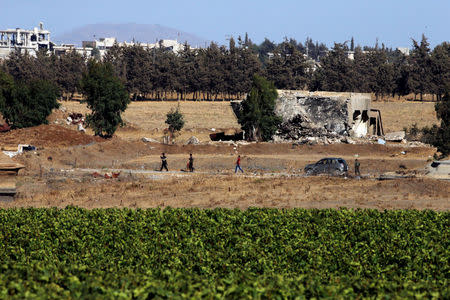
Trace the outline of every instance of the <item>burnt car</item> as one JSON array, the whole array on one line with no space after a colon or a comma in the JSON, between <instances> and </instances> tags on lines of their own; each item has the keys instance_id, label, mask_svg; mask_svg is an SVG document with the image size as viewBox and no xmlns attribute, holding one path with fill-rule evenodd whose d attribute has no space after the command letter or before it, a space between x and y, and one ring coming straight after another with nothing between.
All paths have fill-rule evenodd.
<instances>
[{"instance_id":1,"label":"burnt car","mask_svg":"<svg viewBox=\"0 0 450 300\"><path fill-rule=\"evenodd\" d=\"M305 170L306 175L312 175L325 174L337 176L341 176L343 175L347 176L348 172L348 164L344 159L340 158L324 158L313 164L309 164L305 167L304 172Z\"/></svg>"}]
</instances>

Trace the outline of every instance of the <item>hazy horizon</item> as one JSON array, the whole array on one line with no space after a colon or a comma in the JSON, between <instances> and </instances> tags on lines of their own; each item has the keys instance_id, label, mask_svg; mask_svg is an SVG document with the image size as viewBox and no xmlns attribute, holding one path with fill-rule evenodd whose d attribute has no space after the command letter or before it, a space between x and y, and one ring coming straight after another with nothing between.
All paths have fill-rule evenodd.
<instances>
[{"instance_id":1,"label":"hazy horizon","mask_svg":"<svg viewBox=\"0 0 450 300\"><path fill-rule=\"evenodd\" d=\"M380 45L384 43L387 47L412 47L411 38L420 40L423 33L427 36L432 47L449 40L450 16L450 1L438 0L426 3L418 0L392 2L385 0L376 1L352 0L338 2L330 0L312 2L288 1L242 1L230 0L226 2L214 3L204 0L192 2L169 0L163 2L130 0L126 2L114 0L107 1L103 0L93 1L80 0L75 3L54 2L49 0L34 1L26 0L16 0L12 3L2 3L2 11L6 12L0 20L0 29L21 27L26 29L36 27L42 21L45 27L51 31L53 37L62 35L82 26L96 24L129 24L160 25L195 35L203 39L215 41L221 44L227 44L227 39L248 33L253 42L259 44L266 38L275 42L281 42L285 37L294 39L303 43L307 37L330 46L335 42L343 42L354 37L355 45L368 46L374 45L377 39Z\"/></svg>"}]
</instances>

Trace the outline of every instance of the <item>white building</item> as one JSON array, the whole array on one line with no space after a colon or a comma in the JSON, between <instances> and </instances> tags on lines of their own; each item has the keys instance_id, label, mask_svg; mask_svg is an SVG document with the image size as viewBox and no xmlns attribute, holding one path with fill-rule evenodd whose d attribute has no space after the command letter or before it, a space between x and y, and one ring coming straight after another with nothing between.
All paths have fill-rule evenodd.
<instances>
[{"instance_id":1,"label":"white building","mask_svg":"<svg viewBox=\"0 0 450 300\"><path fill-rule=\"evenodd\" d=\"M399 47L395 50L401 51L400 52L406 56L409 56L410 52L410 48L404 47Z\"/></svg>"},{"instance_id":2,"label":"white building","mask_svg":"<svg viewBox=\"0 0 450 300\"><path fill-rule=\"evenodd\" d=\"M40 49L51 50L52 45L50 41L50 31L43 29L43 23L41 22L38 29L36 26L33 30L26 30L18 28L12 29L0 30L0 58L4 59L9 56L12 51L19 51L23 53L27 52L31 55L35 56Z\"/></svg>"},{"instance_id":3,"label":"white building","mask_svg":"<svg viewBox=\"0 0 450 300\"><path fill-rule=\"evenodd\" d=\"M184 44L180 44L177 40L161 40L156 43L148 43L122 42L117 42L117 39L113 37L106 38L100 38L99 40L89 41L82 41L82 49L91 53L94 48L97 48L99 51L102 58L110 48L111 49L115 44L121 47L127 47L131 46L138 45L146 49L162 48L163 49L174 52L176 54L184 49Z\"/></svg>"},{"instance_id":4,"label":"white building","mask_svg":"<svg viewBox=\"0 0 450 300\"><path fill-rule=\"evenodd\" d=\"M17 51L23 53L27 52L30 56L35 56L38 51L43 49L61 56L67 52L74 51L89 58L92 54L93 49L97 48L100 52L100 56L103 57L109 49L113 47L116 43L120 46L128 46L139 45L146 49L162 48L168 51L172 51L177 54L184 49L184 45L175 40L161 40L155 44L149 43L119 42L113 37L101 38L98 40L82 42L82 47L77 47L73 44L64 44L56 45L50 41L50 31L43 28L43 23L41 22L38 27L31 30L19 29L21 28L0 30L0 59L6 59L12 52Z\"/></svg>"}]
</instances>

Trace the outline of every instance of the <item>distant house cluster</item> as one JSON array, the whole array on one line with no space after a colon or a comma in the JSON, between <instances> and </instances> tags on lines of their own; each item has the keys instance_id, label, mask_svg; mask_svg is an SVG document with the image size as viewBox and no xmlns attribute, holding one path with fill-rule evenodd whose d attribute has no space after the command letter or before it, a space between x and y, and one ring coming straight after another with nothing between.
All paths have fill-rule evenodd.
<instances>
[{"instance_id":1,"label":"distant house cluster","mask_svg":"<svg viewBox=\"0 0 450 300\"><path fill-rule=\"evenodd\" d=\"M77 47L73 44L56 44L51 42L49 30L44 29L42 21L39 26L31 30L27 30L19 28L13 29L0 30L0 59L6 59L12 52L17 51L23 53L27 53L32 56L36 56L36 52L44 50L57 55L62 55L68 52L76 51L76 52L89 57L93 54L94 49L98 49L101 57L105 55L108 50L116 44L119 46L128 46L139 45L146 49L162 48L168 51L172 51L176 53L180 52L185 46L176 40L161 40L158 42L152 43L119 42L113 37L106 37L91 41L82 41L82 47Z\"/></svg>"},{"instance_id":2,"label":"distant house cluster","mask_svg":"<svg viewBox=\"0 0 450 300\"><path fill-rule=\"evenodd\" d=\"M119 42L113 37L106 38L100 38L99 40L89 41L83 41L81 49L85 50L88 49L91 51L96 48L99 50L101 56L104 56L106 52L116 44L121 47L124 46L131 46L138 45L146 49L156 49L161 48L165 50L174 52L175 53L179 53L184 47L184 45L179 43L177 40L161 40L156 43L147 43L123 42Z\"/></svg>"}]
</instances>

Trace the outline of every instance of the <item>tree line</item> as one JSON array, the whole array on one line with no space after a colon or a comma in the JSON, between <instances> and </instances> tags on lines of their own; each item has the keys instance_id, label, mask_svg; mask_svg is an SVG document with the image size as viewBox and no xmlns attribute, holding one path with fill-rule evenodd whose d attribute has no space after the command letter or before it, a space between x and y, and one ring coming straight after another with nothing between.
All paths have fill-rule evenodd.
<instances>
[{"instance_id":1,"label":"tree line","mask_svg":"<svg viewBox=\"0 0 450 300\"><path fill-rule=\"evenodd\" d=\"M112 65L115 73L120 79L134 100L150 98L155 99L165 99L170 94L176 94L177 99L186 99L187 95L194 99L201 100L232 99L241 98L250 91L253 75L258 74L273 82L277 89L302 89L344 92L372 92L378 97L414 94L422 98L423 94L433 94L439 100L450 85L450 45L445 41L431 50L425 35L420 42L413 40L411 54L407 56L398 51L377 44L373 47L355 47L353 38L350 45L343 43L335 43L331 49L310 39L303 44L291 39L275 44L267 39L257 46L246 36L236 41L230 37L228 48L212 42L207 48L193 49L186 43L182 51L176 54L161 48L145 49L138 45L121 47L114 45L106 54L103 61ZM49 81L57 85L64 94L69 97L80 90L80 82L82 75L86 71L89 58L73 52L58 56L39 52L35 58L27 54L12 53L1 67L17 81L27 81L36 79Z\"/></svg>"}]
</instances>

